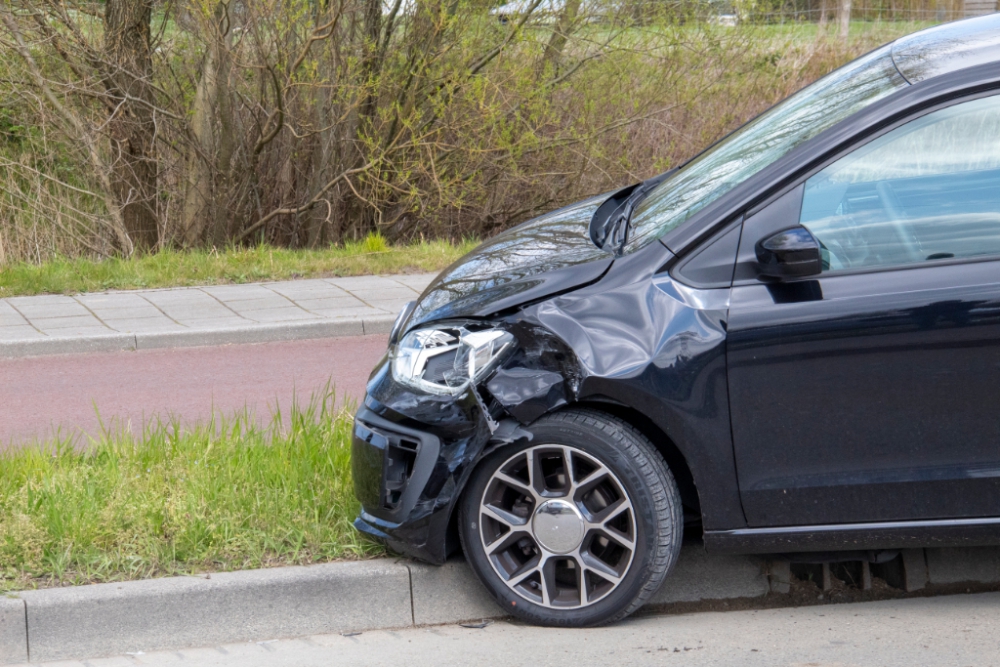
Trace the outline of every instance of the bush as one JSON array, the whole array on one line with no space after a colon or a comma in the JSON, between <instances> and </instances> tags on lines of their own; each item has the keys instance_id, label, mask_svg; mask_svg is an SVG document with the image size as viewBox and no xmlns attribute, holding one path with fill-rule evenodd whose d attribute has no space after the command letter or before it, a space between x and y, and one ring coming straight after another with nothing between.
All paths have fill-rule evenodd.
<instances>
[{"instance_id":1,"label":"bush","mask_svg":"<svg viewBox=\"0 0 1000 667\"><path fill-rule=\"evenodd\" d=\"M394 4L376 0L257 0L253 2L106 0L109 9L151 9L142 21L120 24L101 17L89 0L20 0L0 9L1 26L13 45L0 86L0 263L82 255L118 255L177 246L200 247L267 243L296 249L378 237L394 243L423 238L482 238L550 208L653 175L678 164L785 95L862 52L914 28L913 24L872 23L846 43L829 41L812 24L723 26L671 5L585 2L548 3L557 14L526 12L499 22L487 0L401 0ZM135 41L121 40L122 25L133 26Z\"/></svg>"}]
</instances>

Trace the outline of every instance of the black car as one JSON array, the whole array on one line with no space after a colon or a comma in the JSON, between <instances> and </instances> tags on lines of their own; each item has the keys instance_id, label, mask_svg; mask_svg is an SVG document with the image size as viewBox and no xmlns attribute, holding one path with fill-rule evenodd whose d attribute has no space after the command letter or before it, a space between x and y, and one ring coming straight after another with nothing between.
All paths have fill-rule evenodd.
<instances>
[{"instance_id":1,"label":"black car","mask_svg":"<svg viewBox=\"0 0 1000 667\"><path fill-rule=\"evenodd\" d=\"M405 554L438 564L460 545L473 569L501 605L524 620L579 627L621 619L649 599L674 566L685 529L701 531L707 551L741 553L860 551L925 546L1000 544L1000 14L940 26L900 39L841 68L771 109L673 172L529 221L492 239L444 271L397 319L387 353L371 376L354 429L353 470L362 510L355 526Z\"/></svg>"}]
</instances>

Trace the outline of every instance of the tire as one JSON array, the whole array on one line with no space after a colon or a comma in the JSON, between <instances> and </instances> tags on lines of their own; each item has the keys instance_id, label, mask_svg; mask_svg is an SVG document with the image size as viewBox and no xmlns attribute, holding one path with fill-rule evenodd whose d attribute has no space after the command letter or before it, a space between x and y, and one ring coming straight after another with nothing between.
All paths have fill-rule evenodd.
<instances>
[{"instance_id":1,"label":"tire","mask_svg":"<svg viewBox=\"0 0 1000 667\"><path fill-rule=\"evenodd\" d=\"M618 621L638 609L655 593L676 562L682 541L683 514L678 487L669 469L648 439L625 421L595 410L576 409L545 416L528 428L532 441L504 446L489 454L478 466L459 503L459 531L462 547L472 568L499 604L513 615L535 624L565 627L587 627Z\"/></svg>"}]
</instances>

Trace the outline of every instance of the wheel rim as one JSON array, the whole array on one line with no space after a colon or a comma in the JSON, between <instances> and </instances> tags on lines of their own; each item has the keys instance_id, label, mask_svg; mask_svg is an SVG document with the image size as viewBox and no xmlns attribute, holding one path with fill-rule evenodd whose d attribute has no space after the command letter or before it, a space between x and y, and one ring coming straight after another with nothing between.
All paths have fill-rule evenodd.
<instances>
[{"instance_id":1,"label":"wheel rim","mask_svg":"<svg viewBox=\"0 0 1000 667\"><path fill-rule=\"evenodd\" d=\"M637 536L633 505L624 486L609 468L594 457L570 445L538 445L518 453L506 460L491 476L480 502L479 528L482 546L493 569L511 590L528 601L549 608L569 609L585 607L604 599L622 583L632 564Z\"/></svg>"}]
</instances>

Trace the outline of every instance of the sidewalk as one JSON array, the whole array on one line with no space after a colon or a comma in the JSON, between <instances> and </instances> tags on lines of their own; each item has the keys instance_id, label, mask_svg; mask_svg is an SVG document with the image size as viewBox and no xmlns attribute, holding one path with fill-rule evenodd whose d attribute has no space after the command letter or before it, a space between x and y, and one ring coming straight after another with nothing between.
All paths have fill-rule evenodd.
<instances>
[{"instance_id":1,"label":"sidewalk","mask_svg":"<svg viewBox=\"0 0 1000 667\"><path fill-rule=\"evenodd\" d=\"M247 343L381 333L387 333L403 304L417 297L435 276L431 274L296 280L292 281L80 294L76 296L46 295L0 299L0 358L56 354Z\"/></svg>"}]
</instances>

